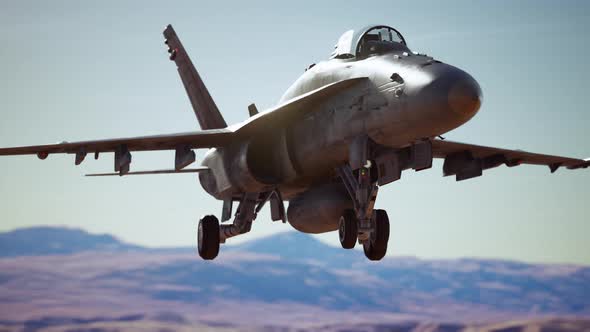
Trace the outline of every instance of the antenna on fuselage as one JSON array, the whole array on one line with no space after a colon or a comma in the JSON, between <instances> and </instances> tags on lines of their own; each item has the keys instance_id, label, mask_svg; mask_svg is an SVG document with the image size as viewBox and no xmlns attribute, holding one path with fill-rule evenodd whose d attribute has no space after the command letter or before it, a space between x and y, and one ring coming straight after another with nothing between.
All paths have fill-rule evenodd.
<instances>
[{"instance_id":1,"label":"antenna on fuselage","mask_svg":"<svg viewBox=\"0 0 590 332\"><path fill-rule=\"evenodd\" d=\"M248 106L248 109L250 117L257 115L259 113L257 108L255 104L253 103Z\"/></svg>"}]
</instances>

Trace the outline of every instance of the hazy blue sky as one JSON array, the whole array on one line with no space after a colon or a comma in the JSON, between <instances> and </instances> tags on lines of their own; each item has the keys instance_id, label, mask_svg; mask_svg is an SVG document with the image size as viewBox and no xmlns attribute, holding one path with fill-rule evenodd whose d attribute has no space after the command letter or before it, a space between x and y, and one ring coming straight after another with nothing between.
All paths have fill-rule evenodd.
<instances>
[{"instance_id":1,"label":"hazy blue sky","mask_svg":"<svg viewBox=\"0 0 590 332\"><path fill-rule=\"evenodd\" d=\"M161 33L165 25L172 22L228 123L247 119L247 104L256 102L260 110L273 105L284 91L308 65L327 58L341 32L371 23L389 24L402 32L411 48L467 70L480 82L485 100L479 114L467 124L445 136L453 140L578 157L590 157L588 94L590 30L590 1L467 1L453 2L389 1L293 1L279 5L276 1L157 2L1 1L0 11L0 147L186 131L199 129L174 65L168 60ZM543 262L569 262L590 264L590 170L560 171L551 176L545 167L527 166L489 170L483 177L458 183L452 178L443 178L440 161L430 170L418 173L404 172L402 180L381 189L376 207L388 209L392 225L389 254L425 257L493 257ZM0 231L40 224L69 225L95 232L109 232L131 242L154 246L193 245L196 221L201 214L220 213L221 203L206 195L193 175L111 178L83 178L83 173L112 170L112 156L104 155L98 162L90 158L80 167L73 166L73 156L54 155L43 162L34 157L0 157ZM173 164L173 153L134 153L133 169L169 168ZM288 225L270 223L267 211L259 216L251 233L231 242L237 242L293 228ZM337 233L319 236L337 246Z\"/></svg>"}]
</instances>

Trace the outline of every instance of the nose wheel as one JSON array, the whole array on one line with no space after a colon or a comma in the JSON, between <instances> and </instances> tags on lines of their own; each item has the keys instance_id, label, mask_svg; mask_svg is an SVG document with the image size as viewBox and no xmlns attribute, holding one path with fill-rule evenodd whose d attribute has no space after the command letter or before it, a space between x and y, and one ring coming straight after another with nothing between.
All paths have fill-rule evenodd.
<instances>
[{"instance_id":1,"label":"nose wheel","mask_svg":"<svg viewBox=\"0 0 590 332\"><path fill-rule=\"evenodd\" d=\"M200 219L198 226L197 235L197 242L198 252L201 258L208 260L212 260L218 255L220 246L220 226L217 217L212 215L208 215Z\"/></svg>"}]
</instances>

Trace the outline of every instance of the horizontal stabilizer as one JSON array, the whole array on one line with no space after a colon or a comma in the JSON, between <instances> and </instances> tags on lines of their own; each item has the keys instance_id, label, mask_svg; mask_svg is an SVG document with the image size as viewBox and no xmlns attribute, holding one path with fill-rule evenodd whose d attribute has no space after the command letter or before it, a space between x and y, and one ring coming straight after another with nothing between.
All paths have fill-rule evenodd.
<instances>
[{"instance_id":1,"label":"horizontal stabilizer","mask_svg":"<svg viewBox=\"0 0 590 332\"><path fill-rule=\"evenodd\" d=\"M200 168L186 169L176 170L172 169L162 170L140 171L125 173L127 174L120 175L120 173L104 173L86 174L85 176L91 177L106 176L116 176L137 175L141 175L164 174L188 173L197 173L209 170L209 168L205 167Z\"/></svg>"}]
</instances>

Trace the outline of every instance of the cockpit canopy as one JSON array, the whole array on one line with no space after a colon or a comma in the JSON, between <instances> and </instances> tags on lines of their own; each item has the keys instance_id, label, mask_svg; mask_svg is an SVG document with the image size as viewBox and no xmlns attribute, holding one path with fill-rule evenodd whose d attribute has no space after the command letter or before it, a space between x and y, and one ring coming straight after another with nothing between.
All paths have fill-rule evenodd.
<instances>
[{"instance_id":1,"label":"cockpit canopy","mask_svg":"<svg viewBox=\"0 0 590 332\"><path fill-rule=\"evenodd\" d=\"M371 25L359 30L350 30L346 32L340 37L330 58L342 58L340 59L352 58L363 59L372 55L382 54L395 51L410 52L403 37L396 29L383 25Z\"/></svg>"}]
</instances>

